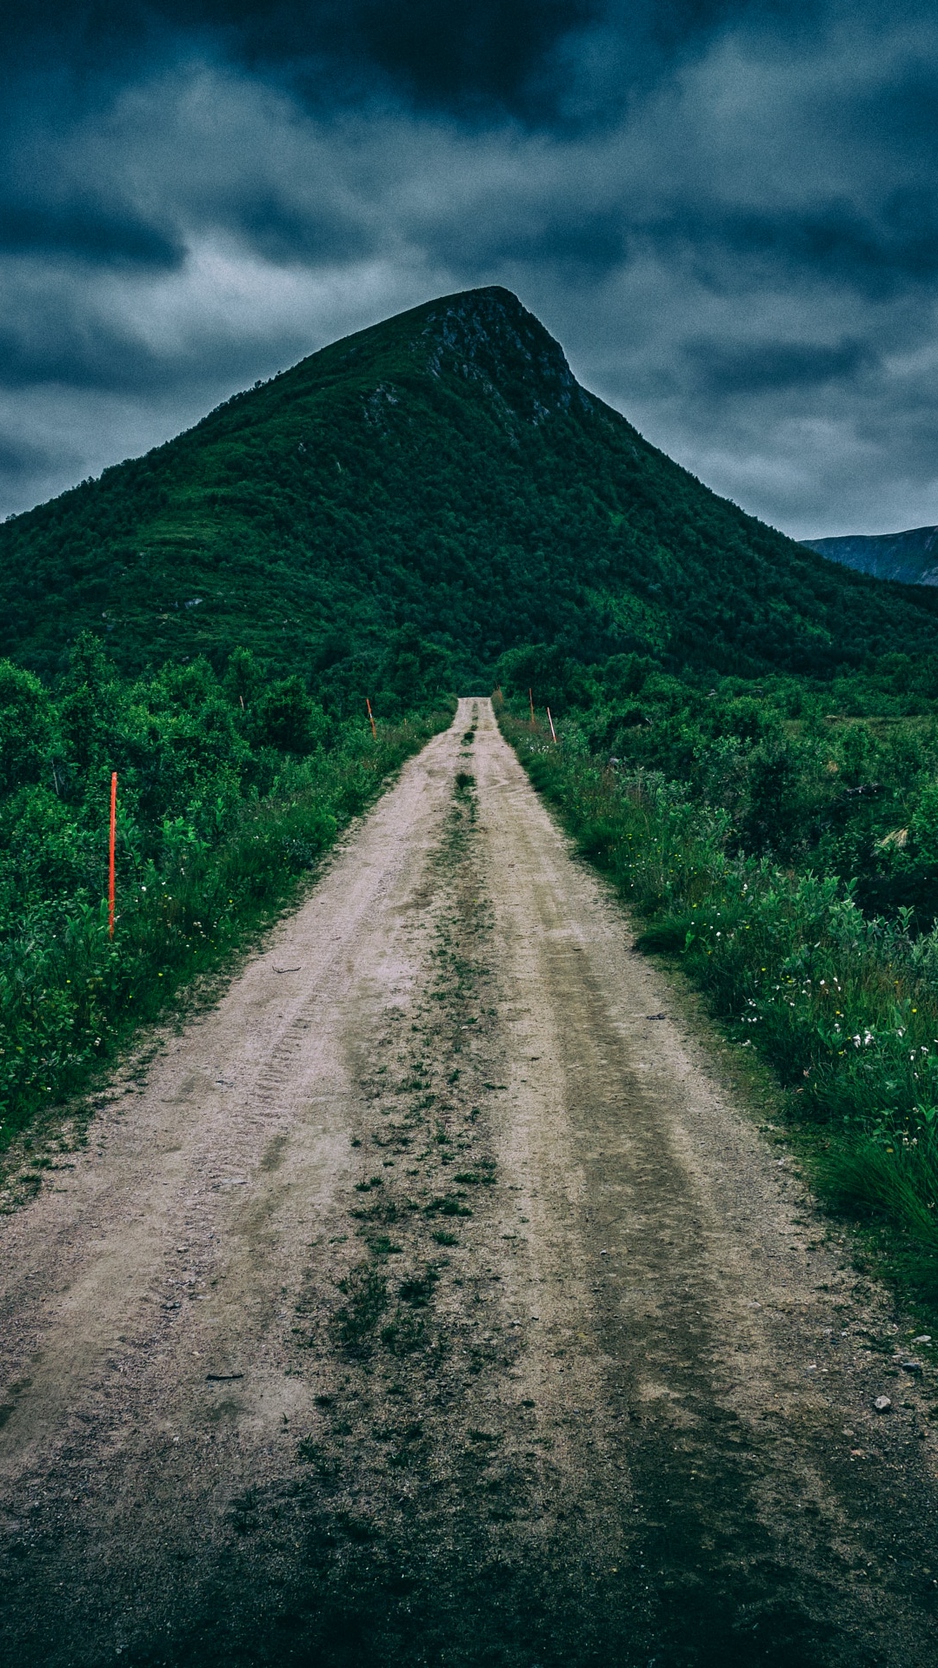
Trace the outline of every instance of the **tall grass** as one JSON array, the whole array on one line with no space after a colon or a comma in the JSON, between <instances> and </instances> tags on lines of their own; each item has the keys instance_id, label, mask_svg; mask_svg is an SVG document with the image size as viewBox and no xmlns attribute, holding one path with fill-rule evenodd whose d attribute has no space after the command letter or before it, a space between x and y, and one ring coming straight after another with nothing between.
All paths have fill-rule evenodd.
<instances>
[{"instance_id":1,"label":"tall grass","mask_svg":"<svg viewBox=\"0 0 938 1668\"><path fill-rule=\"evenodd\" d=\"M297 896L303 882L346 825L378 796L392 772L451 719L452 708L383 727L375 744L367 730L347 735L340 746L283 765L272 794L227 808L222 832L208 839L182 817L166 823L157 856L141 856L130 824L119 839L118 912L113 940L109 939L106 902L89 900L85 891L32 893L21 916L10 910L0 942L0 1151L42 1108L78 1090L140 1023L157 1018L192 978L212 972L281 908Z\"/></svg>"},{"instance_id":2,"label":"tall grass","mask_svg":"<svg viewBox=\"0 0 938 1668\"><path fill-rule=\"evenodd\" d=\"M645 925L639 946L676 955L742 1046L756 1049L789 1092L793 1115L818 1129L816 1181L832 1201L888 1223L915 1281L934 1298L938 1293L938 930L915 936L903 911L898 919L866 918L838 878L782 869L767 859L731 853L727 816L692 802L661 774L604 767L591 757L572 726L556 748L539 728L503 712L501 726L538 789L555 804L582 851L607 873Z\"/></svg>"}]
</instances>

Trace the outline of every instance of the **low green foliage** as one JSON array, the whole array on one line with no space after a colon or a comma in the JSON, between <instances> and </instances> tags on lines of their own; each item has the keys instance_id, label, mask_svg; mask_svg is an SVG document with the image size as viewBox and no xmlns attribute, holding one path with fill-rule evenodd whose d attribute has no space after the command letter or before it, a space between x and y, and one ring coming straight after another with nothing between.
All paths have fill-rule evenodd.
<instances>
[{"instance_id":1,"label":"low green foliage","mask_svg":"<svg viewBox=\"0 0 938 1668\"><path fill-rule=\"evenodd\" d=\"M376 1326L388 1307L389 1299L385 1277L371 1264L366 1263L358 1266L341 1282L340 1287L346 1300L334 1317L334 1328L339 1342L352 1354L362 1354L371 1349Z\"/></svg>"},{"instance_id":2,"label":"low green foliage","mask_svg":"<svg viewBox=\"0 0 938 1668\"><path fill-rule=\"evenodd\" d=\"M376 744L364 716L358 722L330 720L297 677L270 681L249 654L234 655L221 679L201 660L133 682L120 678L93 639L82 638L57 689L50 693L30 673L0 662L0 851L0 1148L43 1106L79 1088L138 1023L156 1018L186 981L214 969L290 898L343 826L375 798L390 773L449 717L430 711L391 728L382 724ZM109 939L106 901L110 770L119 773L116 932Z\"/></svg>"}]
</instances>

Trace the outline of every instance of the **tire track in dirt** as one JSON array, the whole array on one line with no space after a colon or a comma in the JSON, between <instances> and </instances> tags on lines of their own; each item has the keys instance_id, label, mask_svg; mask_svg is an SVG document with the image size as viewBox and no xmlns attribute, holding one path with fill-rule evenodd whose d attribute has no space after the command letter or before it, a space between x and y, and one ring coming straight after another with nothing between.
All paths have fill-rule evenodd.
<instances>
[{"instance_id":1,"label":"tire track in dirt","mask_svg":"<svg viewBox=\"0 0 938 1668\"><path fill-rule=\"evenodd\" d=\"M661 978L632 952L620 912L567 848L481 702L463 702L452 730L412 761L301 908L210 1014L193 1023L100 1117L67 1185L2 1223L3 1423L0 1433L1 1638L21 1664L120 1664L551 1665L924 1665L934 1662L934 1448L922 1378L889 1378L895 1413L878 1421L869 1404L898 1366L871 1348L896 1326L886 1299L860 1284L819 1236L799 1186L721 1089L700 1045L662 1012L672 1000Z\"/></svg>"}]
</instances>

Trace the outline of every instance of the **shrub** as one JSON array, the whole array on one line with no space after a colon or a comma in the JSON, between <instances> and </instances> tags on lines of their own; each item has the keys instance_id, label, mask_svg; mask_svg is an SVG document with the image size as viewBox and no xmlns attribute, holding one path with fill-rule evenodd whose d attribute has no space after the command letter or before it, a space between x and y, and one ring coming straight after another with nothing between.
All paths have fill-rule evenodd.
<instances>
[{"instance_id":1,"label":"shrub","mask_svg":"<svg viewBox=\"0 0 938 1668\"><path fill-rule=\"evenodd\" d=\"M727 812L698 802L660 773L604 767L576 745L556 747L525 720L507 715L500 722L536 786L555 803L582 850L610 875L635 913L647 920L638 946L678 957L742 1046L758 1049L789 1092L792 1114L823 1133L818 1181L832 1201L873 1213L888 1224L920 1287L938 1296L938 928L917 933L908 907L894 917L866 916L840 877L780 868L769 857L742 849Z\"/></svg>"},{"instance_id":2,"label":"shrub","mask_svg":"<svg viewBox=\"0 0 938 1668\"><path fill-rule=\"evenodd\" d=\"M3 756L6 788L0 807L0 1148L44 1105L79 1088L138 1022L155 1018L190 979L218 964L290 898L345 824L373 800L392 771L450 716L440 711L381 730L376 744L365 722L327 728L321 710L296 678L265 686L256 721L240 704L257 664L240 653L221 682L206 660L166 668L133 684L116 676L93 641L81 640L56 699L28 673L0 665L0 732L9 743ZM116 933L109 939L106 904L108 799L111 768L119 769Z\"/></svg>"}]
</instances>

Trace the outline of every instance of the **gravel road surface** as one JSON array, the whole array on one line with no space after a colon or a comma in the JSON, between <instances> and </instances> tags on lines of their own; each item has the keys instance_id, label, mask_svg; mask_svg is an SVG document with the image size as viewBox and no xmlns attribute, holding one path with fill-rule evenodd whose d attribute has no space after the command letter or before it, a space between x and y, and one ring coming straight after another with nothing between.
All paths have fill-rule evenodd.
<instances>
[{"instance_id":1,"label":"gravel road surface","mask_svg":"<svg viewBox=\"0 0 938 1668\"><path fill-rule=\"evenodd\" d=\"M886 1295L852 1271L848 1246L817 1216L793 1166L721 1079L720 1056L661 974L634 952L629 924L600 881L574 857L480 701L462 701L452 729L430 743L336 855L303 907L279 927L213 1010L162 1036L147 1069L126 1069L102 1103L86 1146L60 1156L34 1200L0 1219L0 1653L18 1668L183 1668L418 1668L750 1668L934 1668L938 1662L935 1372Z\"/></svg>"}]
</instances>

